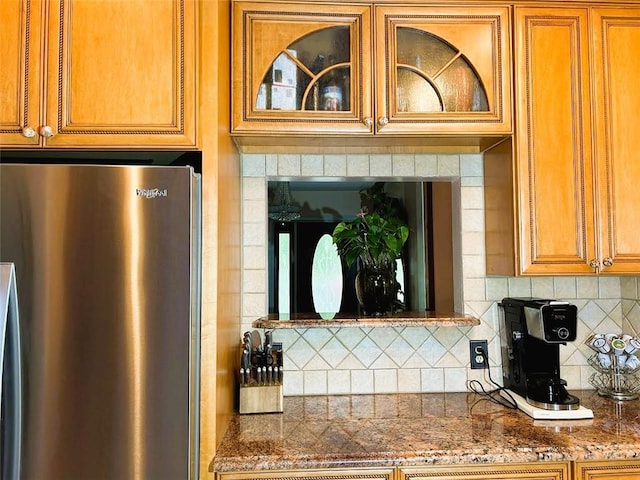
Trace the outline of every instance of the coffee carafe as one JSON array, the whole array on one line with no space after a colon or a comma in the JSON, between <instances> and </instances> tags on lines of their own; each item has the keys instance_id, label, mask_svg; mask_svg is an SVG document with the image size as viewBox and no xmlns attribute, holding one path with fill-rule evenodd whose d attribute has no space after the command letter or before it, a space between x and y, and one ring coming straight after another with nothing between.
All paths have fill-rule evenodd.
<instances>
[{"instance_id":1,"label":"coffee carafe","mask_svg":"<svg viewBox=\"0 0 640 480\"><path fill-rule=\"evenodd\" d=\"M576 337L577 325L577 307L569 303L548 299L528 298L505 298L498 304L504 313L501 325L501 346L504 387L523 397L530 405L547 410L572 410L580 408L580 399L568 393L566 389L567 382L560 377L559 345L574 341Z\"/></svg>"}]
</instances>

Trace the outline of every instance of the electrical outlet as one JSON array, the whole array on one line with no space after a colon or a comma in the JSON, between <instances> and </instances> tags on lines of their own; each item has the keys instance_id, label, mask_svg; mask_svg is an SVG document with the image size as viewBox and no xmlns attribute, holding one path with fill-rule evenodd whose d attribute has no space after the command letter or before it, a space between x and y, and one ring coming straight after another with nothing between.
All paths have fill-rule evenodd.
<instances>
[{"instance_id":1,"label":"electrical outlet","mask_svg":"<svg viewBox=\"0 0 640 480\"><path fill-rule=\"evenodd\" d=\"M487 340L470 340L470 357L471 369L488 369L488 344Z\"/></svg>"}]
</instances>

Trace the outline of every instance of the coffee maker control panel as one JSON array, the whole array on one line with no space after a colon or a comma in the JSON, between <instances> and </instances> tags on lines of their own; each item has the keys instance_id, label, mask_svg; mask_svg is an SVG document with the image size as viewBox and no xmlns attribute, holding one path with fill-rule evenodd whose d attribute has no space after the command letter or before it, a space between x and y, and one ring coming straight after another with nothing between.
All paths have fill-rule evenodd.
<instances>
[{"instance_id":1,"label":"coffee maker control panel","mask_svg":"<svg viewBox=\"0 0 640 480\"><path fill-rule=\"evenodd\" d=\"M539 339L548 343L563 343L575 341L577 332L577 307L567 302L552 301L533 306L525 306L524 309L527 329L529 335Z\"/></svg>"}]
</instances>

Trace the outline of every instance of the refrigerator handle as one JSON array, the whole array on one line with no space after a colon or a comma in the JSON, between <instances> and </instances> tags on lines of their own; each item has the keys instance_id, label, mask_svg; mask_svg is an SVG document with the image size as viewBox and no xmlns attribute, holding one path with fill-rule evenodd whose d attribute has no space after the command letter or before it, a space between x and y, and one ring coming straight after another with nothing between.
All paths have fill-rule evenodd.
<instances>
[{"instance_id":1,"label":"refrigerator handle","mask_svg":"<svg viewBox=\"0 0 640 480\"><path fill-rule=\"evenodd\" d=\"M23 402L22 387L22 360L16 284L15 277L15 267L13 263L0 263L0 410L5 414L0 420L5 423L0 430L0 478L8 480L18 480L20 476L20 471L22 436L22 406Z\"/></svg>"}]
</instances>

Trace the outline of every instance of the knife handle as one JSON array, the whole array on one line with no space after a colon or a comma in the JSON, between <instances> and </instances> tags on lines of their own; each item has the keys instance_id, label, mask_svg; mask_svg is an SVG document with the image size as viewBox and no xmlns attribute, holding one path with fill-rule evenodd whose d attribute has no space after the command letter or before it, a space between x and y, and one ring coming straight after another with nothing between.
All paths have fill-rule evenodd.
<instances>
[{"instance_id":1,"label":"knife handle","mask_svg":"<svg viewBox=\"0 0 640 480\"><path fill-rule=\"evenodd\" d=\"M242 353L241 363L241 367L246 371L249 369L251 364L250 359L250 354L249 350L245 349L244 349Z\"/></svg>"},{"instance_id":2,"label":"knife handle","mask_svg":"<svg viewBox=\"0 0 640 480\"><path fill-rule=\"evenodd\" d=\"M270 366L274 364L273 353L272 347L269 343L266 348L265 357L265 363Z\"/></svg>"}]
</instances>

